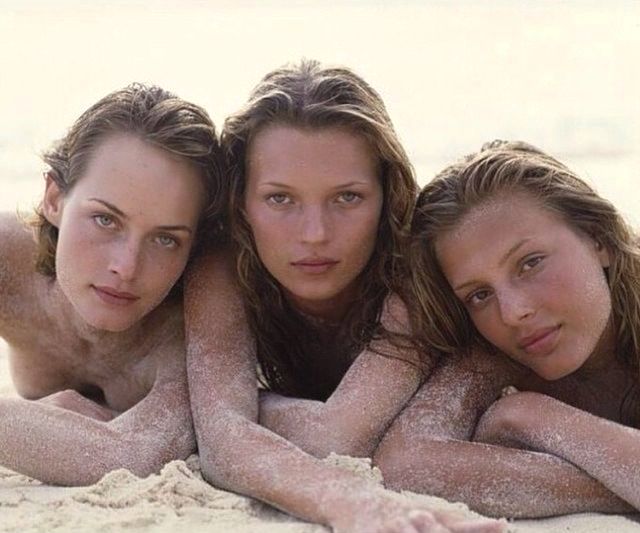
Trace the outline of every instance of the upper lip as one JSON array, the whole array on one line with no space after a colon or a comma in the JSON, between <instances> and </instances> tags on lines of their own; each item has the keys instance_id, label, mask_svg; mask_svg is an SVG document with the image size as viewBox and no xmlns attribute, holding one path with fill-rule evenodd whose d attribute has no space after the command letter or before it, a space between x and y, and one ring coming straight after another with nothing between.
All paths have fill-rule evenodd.
<instances>
[{"instance_id":1,"label":"upper lip","mask_svg":"<svg viewBox=\"0 0 640 533\"><path fill-rule=\"evenodd\" d=\"M320 265L332 263L337 263L338 261L334 259L325 257L320 257L315 256L311 257L308 257L294 261L290 264L297 265Z\"/></svg>"},{"instance_id":2,"label":"upper lip","mask_svg":"<svg viewBox=\"0 0 640 533\"><path fill-rule=\"evenodd\" d=\"M102 292L106 293L112 296L124 299L130 299L132 300L140 298L134 294L126 292L119 291L111 287L105 286L93 286L98 290Z\"/></svg>"},{"instance_id":3,"label":"upper lip","mask_svg":"<svg viewBox=\"0 0 640 533\"><path fill-rule=\"evenodd\" d=\"M557 329L560 326L552 326L540 328L536 330L532 333L518 339L518 344L519 348L524 349L538 341L546 336L550 333Z\"/></svg>"}]
</instances>

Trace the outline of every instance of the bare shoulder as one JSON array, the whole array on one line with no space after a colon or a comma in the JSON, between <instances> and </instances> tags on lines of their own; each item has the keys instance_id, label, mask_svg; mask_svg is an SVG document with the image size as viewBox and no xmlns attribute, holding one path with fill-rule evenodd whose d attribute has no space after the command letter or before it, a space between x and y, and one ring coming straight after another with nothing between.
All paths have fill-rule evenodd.
<instances>
[{"instance_id":1,"label":"bare shoulder","mask_svg":"<svg viewBox=\"0 0 640 533\"><path fill-rule=\"evenodd\" d=\"M16 298L23 299L27 290L33 289L33 280L37 275L34 268L36 255L36 246L31 229L13 213L0 213L0 309L5 309L12 304L12 300Z\"/></svg>"}]
</instances>

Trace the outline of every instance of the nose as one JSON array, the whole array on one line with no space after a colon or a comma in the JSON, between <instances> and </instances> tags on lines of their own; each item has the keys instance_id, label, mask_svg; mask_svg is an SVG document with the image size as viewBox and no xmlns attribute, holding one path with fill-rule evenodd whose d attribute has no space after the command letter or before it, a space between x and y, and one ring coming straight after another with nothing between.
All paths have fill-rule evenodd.
<instances>
[{"instance_id":1,"label":"nose","mask_svg":"<svg viewBox=\"0 0 640 533\"><path fill-rule=\"evenodd\" d=\"M330 229L330 223L328 215L322 206L306 206L302 214L301 229L301 238L302 242L312 244L324 242L328 240Z\"/></svg>"},{"instance_id":2,"label":"nose","mask_svg":"<svg viewBox=\"0 0 640 533\"><path fill-rule=\"evenodd\" d=\"M498 296L499 305L501 317L503 322L508 325L518 326L525 320L534 316L536 307L534 300L526 291L518 288L510 288L502 291Z\"/></svg>"},{"instance_id":3,"label":"nose","mask_svg":"<svg viewBox=\"0 0 640 533\"><path fill-rule=\"evenodd\" d=\"M114 247L111 254L109 266L109 270L118 276L122 281L129 281L134 280L140 268L141 256L141 247L139 243L130 238L114 243Z\"/></svg>"}]
</instances>

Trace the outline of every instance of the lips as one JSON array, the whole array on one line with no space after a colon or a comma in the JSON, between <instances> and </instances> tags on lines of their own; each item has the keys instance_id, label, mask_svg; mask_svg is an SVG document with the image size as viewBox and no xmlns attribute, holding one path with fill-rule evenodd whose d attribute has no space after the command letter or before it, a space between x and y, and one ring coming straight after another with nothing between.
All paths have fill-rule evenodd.
<instances>
[{"instance_id":1,"label":"lips","mask_svg":"<svg viewBox=\"0 0 640 533\"><path fill-rule=\"evenodd\" d=\"M118 291L112 287L104 286L92 286L92 287L100 299L107 304L125 306L132 304L140 298L132 293Z\"/></svg>"},{"instance_id":2,"label":"lips","mask_svg":"<svg viewBox=\"0 0 640 533\"><path fill-rule=\"evenodd\" d=\"M546 355L552 351L556 346L559 335L560 325L556 326L541 328L535 331L531 334L521 338L518 342L518 347L527 353L533 355Z\"/></svg>"},{"instance_id":3,"label":"lips","mask_svg":"<svg viewBox=\"0 0 640 533\"><path fill-rule=\"evenodd\" d=\"M340 261L334 259L322 257L309 257L297 261L291 262L291 265L303 272L311 274L321 274L327 272Z\"/></svg>"}]
</instances>

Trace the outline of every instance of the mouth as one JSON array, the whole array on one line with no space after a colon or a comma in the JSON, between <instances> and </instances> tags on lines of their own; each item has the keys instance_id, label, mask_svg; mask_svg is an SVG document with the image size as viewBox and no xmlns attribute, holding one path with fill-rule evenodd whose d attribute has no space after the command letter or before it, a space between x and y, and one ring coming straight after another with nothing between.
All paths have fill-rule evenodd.
<instances>
[{"instance_id":1,"label":"mouth","mask_svg":"<svg viewBox=\"0 0 640 533\"><path fill-rule=\"evenodd\" d=\"M542 328L535 331L533 333L522 338L518 342L518 348L524 351L528 354L542 356L547 355L552 352L556 345L559 337L559 333L561 326L557 324L557 326Z\"/></svg>"},{"instance_id":2,"label":"mouth","mask_svg":"<svg viewBox=\"0 0 640 533\"><path fill-rule=\"evenodd\" d=\"M111 305L126 306L131 304L138 300L139 296L126 292L121 292L107 286L98 286L92 285L91 287L102 301Z\"/></svg>"},{"instance_id":3,"label":"mouth","mask_svg":"<svg viewBox=\"0 0 640 533\"><path fill-rule=\"evenodd\" d=\"M305 273L312 274L321 274L326 272L340 262L331 258L317 257L312 257L310 258L306 258L296 261L290 263L292 266Z\"/></svg>"}]
</instances>

